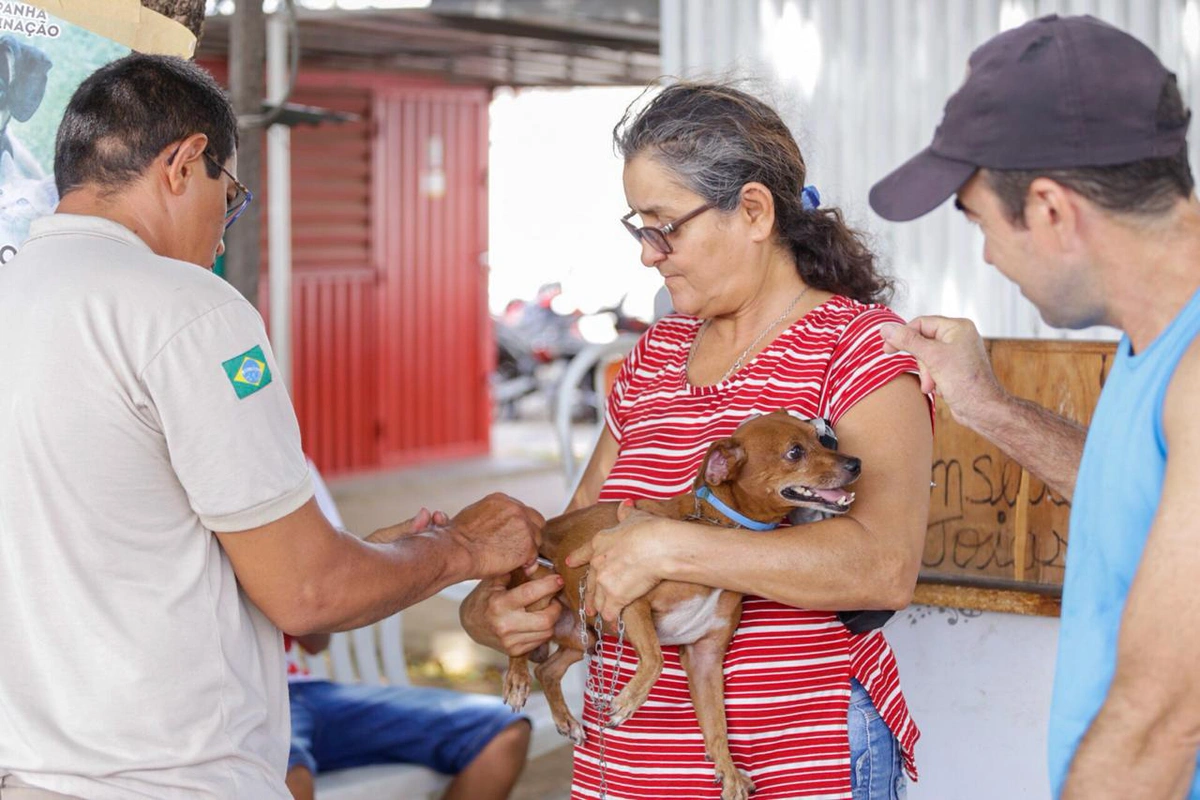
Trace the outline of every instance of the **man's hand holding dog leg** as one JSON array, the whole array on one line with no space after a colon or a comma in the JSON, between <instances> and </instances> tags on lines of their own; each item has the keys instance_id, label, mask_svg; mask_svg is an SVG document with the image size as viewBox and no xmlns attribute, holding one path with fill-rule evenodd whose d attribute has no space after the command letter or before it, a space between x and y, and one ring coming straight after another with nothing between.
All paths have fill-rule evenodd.
<instances>
[{"instance_id":1,"label":"man's hand holding dog leg","mask_svg":"<svg viewBox=\"0 0 1200 800\"><path fill-rule=\"evenodd\" d=\"M558 574L550 574L522 584L510 590L505 576L483 580L463 601L459 611L461 627L477 642L513 657L526 654L550 639L561 611L560 604L552 600L546 608L538 611L528 611L527 607L558 594L564 583Z\"/></svg>"},{"instance_id":2,"label":"man's hand holding dog leg","mask_svg":"<svg viewBox=\"0 0 1200 800\"><path fill-rule=\"evenodd\" d=\"M978 432L1044 481L1067 500L1072 497L1087 428L1036 404L1010 395L1000 386L991 367L982 337L971 320L928 316L916 318L903 326L891 322L881 326L886 352L905 351L918 359L923 393L936 392L946 403L956 421Z\"/></svg>"},{"instance_id":3,"label":"man's hand holding dog leg","mask_svg":"<svg viewBox=\"0 0 1200 800\"><path fill-rule=\"evenodd\" d=\"M409 536L424 534L441 537L451 537L471 559L467 574L482 577L492 577L505 574L535 558L537 536L545 521L540 513L502 494L494 493L464 509L452 519L440 511L431 512L423 507L413 519L374 532L365 540L374 543L390 543ZM516 566L511 563L520 558Z\"/></svg>"},{"instance_id":4,"label":"man's hand holding dog leg","mask_svg":"<svg viewBox=\"0 0 1200 800\"><path fill-rule=\"evenodd\" d=\"M470 554L472 562L471 574L486 578L504 575L533 561L537 555L537 541L546 519L538 512L503 494L494 493L458 512L444 530L455 538L465 551Z\"/></svg>"},{"instance_id":5,"label":"man's hand holding dog leg","mask_svg":"<svg viewBox=\"0 0 1200 800\"><path fill-rule=\"evenodd\" d=\"M293 635L349 629L373 622L426 598L449 585L473 578L488 578L505 574L531 561L536 555L536 541L544 521L539 513L508 497L495 493L463 510L445 525L420 528L426 514L419 514L414 520L377 532L372 542L332 528L312 500L274 523L251 530L216 534L245 592L279 628Z\"/></svg>"}]
</instances>

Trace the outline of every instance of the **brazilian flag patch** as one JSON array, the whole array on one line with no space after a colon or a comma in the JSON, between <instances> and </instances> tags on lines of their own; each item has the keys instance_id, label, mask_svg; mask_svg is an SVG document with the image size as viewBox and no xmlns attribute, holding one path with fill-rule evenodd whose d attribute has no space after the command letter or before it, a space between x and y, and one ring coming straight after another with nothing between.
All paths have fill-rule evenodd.
<instances>
[{"instance_id":1,"label":"brazilian flag patch","mask_svg":"<svg viewBox=\"0 0 1200 800\"><path fill-rule=\"evenodd\" d=\"M245 398L271 383L272 375L260 346L256 346L251 349L222 363L223 368L239 399Z\"/></svg>"}]
</instances>

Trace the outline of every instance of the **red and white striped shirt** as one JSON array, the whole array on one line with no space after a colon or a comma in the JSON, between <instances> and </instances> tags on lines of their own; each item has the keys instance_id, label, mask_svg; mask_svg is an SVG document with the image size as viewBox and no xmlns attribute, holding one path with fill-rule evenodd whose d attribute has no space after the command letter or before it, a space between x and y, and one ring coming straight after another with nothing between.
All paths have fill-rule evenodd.
<instances>
[{"instance_id":1,"label":"red and white striped shirt","mask_svg":"<svg viewBox=\"0 0 1200 800\"><path fill-rule=\"evenodd\" d=\"M288 683L314 680L309 669L298 657L298 653L301 648L296 638L284 632L285 663Z\"/></svg>"},{"instance_id":2,"label":"red and white striped shirt","mask_svg":"<svg viewBox=\"0 0 1200 800\"><path fill-rule=\"evenodd\" d=\"M916 361L904 354L884 355L878 326L901 320L889 309L834 296L791 326L737 373L715 386L693 387L686 379L687 354L702 321L691 317L670 316L657 323L638 342L621 369L608 402L607 423L621 449L598 499L667 498L689 490L710 442L729 435L750 414L789 408L809 417L824 416L835 424L857 401L901 374L916 372ZM744 600L742 619L723 663L730 748L737 767L747 771L757 786L755 800L794 798L851 798L847 718L851 676L862 683L903 748L906 771L916 779L912 750L919 735L901 692L895 658L880 630L853 637L831 612L803 610L748 595ZM619 728L604 731L607 796L615 800L696 800L719 797L676 648L664 647L664 670L645 704ZM575 749L573 799L599 797L599 722L590 701L583 710L588 742ZM637 657L628 645L619 667L618 690L631 678ZM616 641L605 637L606 685Z\"/></svg>"}]
</instances>

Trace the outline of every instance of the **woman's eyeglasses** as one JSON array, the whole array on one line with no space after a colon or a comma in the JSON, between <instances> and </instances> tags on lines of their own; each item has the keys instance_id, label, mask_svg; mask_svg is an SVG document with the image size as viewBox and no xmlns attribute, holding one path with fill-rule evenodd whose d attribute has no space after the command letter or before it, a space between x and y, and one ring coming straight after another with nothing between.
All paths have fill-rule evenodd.
<instances>
[{"instance_id":1,"label":"woman's eyeglasses","mask_svg":"<svg viewBox=\"0 0 1200 800\"><path fill-rule=\"evenodd\" d=\"M706 203L698 208L664 225L656 227L648 226L638 227L629 221L637 212L632 210L621 219L622 223L632 236L639 242L643 241L662 254L670 254L674 251L668 240L668 235L676 231L681 225L714 206L710 203Z\"/></svg>"}]
</instances>

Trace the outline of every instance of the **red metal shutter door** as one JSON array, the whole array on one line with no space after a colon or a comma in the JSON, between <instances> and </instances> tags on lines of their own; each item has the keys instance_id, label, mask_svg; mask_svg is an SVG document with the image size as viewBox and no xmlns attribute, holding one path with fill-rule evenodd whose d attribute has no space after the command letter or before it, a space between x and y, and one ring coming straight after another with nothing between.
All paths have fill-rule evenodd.
<instances>
[{"instance_id":1,"label":"red metal shutter door","mask_svg":"<svg viewBox=\"0 0 1200 800\"><path fill-rule=\"evenodd\" d=\"M377 204L378 256L384 278L379 326L382 363L380 406L382 424L380 454L383 465L396 465L420 460L486 454L490 421L487 380L489 331L486 297L486 178L488 91L480 88L394 88L382 90L377 97L379 188Z\"/></svg>"},{"instance_id":2,"label":"red metal shutter door","mask_svg":"<svg viewBox=\"0 0 1200 800\"><path fill-rule=\"evenodd\" d=\"M372 202L374 182L372 96L368 87L314 88L301 85L293 102L357 114L361 119L351 123L295 126L291 134L292 181L293 335L293 381L294 401L306 450L321 470L329 475L379 466L377 439L378 399L378 271L373 257Z\"/></svg>"}]
</instances>

